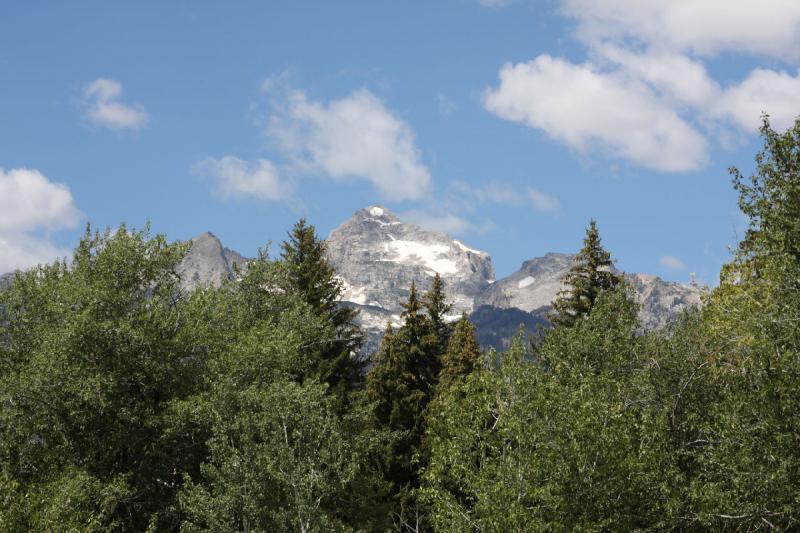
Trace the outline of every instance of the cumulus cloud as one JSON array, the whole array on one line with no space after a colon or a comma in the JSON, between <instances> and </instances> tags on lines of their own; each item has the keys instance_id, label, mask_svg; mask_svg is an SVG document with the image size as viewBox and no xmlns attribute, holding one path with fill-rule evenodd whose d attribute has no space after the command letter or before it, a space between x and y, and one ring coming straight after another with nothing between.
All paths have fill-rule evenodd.
<instances>
[{"instance_id":1,"label":"cumulus cloud","mask_svg":"<svg viewBox=\"0 0 800 533\"><path fill-rule=\"evenodd\" d=\"M368 90L358 90L343 98L326 103L312 100L301 90L292 90L283 100L274 103L275 113L269 118L268 135L301 172L315 174L341 181L368 181L386 198L392 200L417 200L426 193L431 183L430 172L423 162L411 127Z\"/></svg>"},{"instance_id":2,"label":"cumulus cloud","mask_svg":"<svg viewBox=\"0 0 800 533\"><path fill-rule=\"evenodd\" d=\"M65 256L68 252L59 248L50 241L48 232L61 229L74 227L79 221L80 213L76 207L68 187L51 181L39 171L22 168L6 170L0 169L0 273L26 268L36 264L51 261L60 256Z\"/></svg>"},{"instance_id":3,"label":"cumulus cloud","mask_svg":"<svg viewBox=\"0 0 800 533\"><path fill-rule=\"evenodd\" d=\"M484 94L484 104L488 110L502 118L542 129L553 138L565 143L578 151L585 152L597 146L609 150L616 155L652 169L664 171L689 171L701 167L707 160L707 146L704 137L661 100L643 83L598 71L590 64L577 65L548 55L541 55L528 63L506 64L500 69L500 85Z\"/></svg>"},{"instance_id":4,"label":"cumulus cloud","mask_svg":"<svg viewBox=\"0 0 800 533\"><path fill-rule=\"evenodd\" d=\"M215 189L222 198L252 198L270 201L278 201L285 200L291 195L291 187L289 182L281 179L277 168L271 161L263 159L252 161L247 161L231 156L225 156L219 159L207 158L195 165L194 172L199 175L209 177L213 180Z\"/></svg>"},{"instance_id":5,"label":"cumulus cloud","mask_svg":"<svg viewBox=\"0 0 800 533\"><path fill-rule=\"evenodd\" d=\"M664 267L670 270L675 271L682 271L686 269L684 263L679 259L673 256L665 255L660 258L659 263Z\"/></svg>"},{"instance_id":6,"label":"cumulus cloud","mask_svg":"<svg viewBox=\"0 0 800 533\"><path fill-rule=\"evenodd\" d=\"M754 69L741 83L727 88L711 107L712 113L719 117L729 119L746 131L758 129L762 112L766 112L770 115L771 125L778 130L789 128L800 113L800 76L793 76L785 72L780 72L767 69Z\"/></svg>"},{"instance_id":7,"label":"cumulus cloud","mask_svg":"<svg viewBox=\"0 0 800 533\"><path fill-rule=\"evenodd\" d=\"M737 52L796 58L800 55L800 3L793 0L674 0L660 2L635 0L563 0L563 12L578 21L578 37L588 42L610 40L653 48L692 52L701 55L713 55L723 52Z\"/></svg>"},{"instance_id":8,"label":"cumulus cloud","mask_svg":"<svg viewBox=\"0 0 800 533\"><path fill-rule=\"evenodd\" d=\"M601 44L594 48L601 58L619 67L621 75L646 82L657 92L676 103L694 106L703 106L717 97L722 89L709 75L703 63L679 53L663 51L649 51L642 53L637 53L615 45Z\"/></svg>"},{"instance_id":9,"label":"cumulus cloud","mask_svg":"<svg viewBox=\"0 0 800 533\"><path fill-rule=\"evenodd\" d=\"M123 89L121 84L113 79L99 78L89 84L84 91L84 103L88 120L94 124L111 129L120 130L126 129L135 130L146 126L148 119L147 113L138 105L127 104L121 101Z\"/></svg>"},{"instance_id":10,"label":"cumulus cloud","mask_svg":"<svg viewBox=\"0 0 800 533\"><path fill-rule=\"evenodd\" d=\"M577 21L577 37L587 45L588 60L581 64L543 54L529 62L503 65L499 73L499 84L485 92L484 106L497 116L536 128L580 152L604 152L644 167L665 172L695 171L709 160L709 134L728 130L730 124L743 133L753 133L759 125L761 113L768 113L775 128L782 129L792 124L800 109L800 74L758 67L740 80L721 84L710 75L705 62L722 53L748 54L792 61L800 60L800 3L793 0L676 0L668 2L642 2L638 0L561 0L563 14Z\"/></svg>"},{"instance_id":11,"label":"cumulus cloud","mask_svg":"<svg viewBox=\"0 0 800 533\"><path fill-rule=\"evenodd\" d=\"M519 206L524 202L523 197L508 184L493 181L479 186L460 180L456 180L449 183L447 190L447 196L444 200L449 202L456 206L463 206L470 211L474 210L478 205L489 204L495 204L515 206Z\"/></svg>"}]
</instances>

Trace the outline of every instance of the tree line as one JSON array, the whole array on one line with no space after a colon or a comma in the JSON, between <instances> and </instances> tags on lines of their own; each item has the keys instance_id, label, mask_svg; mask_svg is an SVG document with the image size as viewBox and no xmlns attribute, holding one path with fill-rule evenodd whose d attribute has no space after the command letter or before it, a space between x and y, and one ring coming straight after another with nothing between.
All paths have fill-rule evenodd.
<instances>
[{"instance_id":1,"label":"tree line","mask_svg":"<svg viewBox=\"0 0 800 533\"><path fill-rule=\"evenodd\" d=\"M774 132L765 116L754 176L730 169L749 228L701 309L690 309L664 331L642 332L629 285L615 274L594 220L589 224L581 250L553 306L552 325L529 340L522 332L506 352L482 351L466 314L452 323L441 277L422 295L412 283L398 326L389 324L379 351L364 358L355 311L340 304L341 288L313 226L298 221L273 259L266 249L223 285L183 292L177 268L189 247L143 230L87 231L70 259L20 272L0 294L0 531L320 531L463 531L794 530L800 526L800 120L786 132Z\"/></svg>"}]
</instances>

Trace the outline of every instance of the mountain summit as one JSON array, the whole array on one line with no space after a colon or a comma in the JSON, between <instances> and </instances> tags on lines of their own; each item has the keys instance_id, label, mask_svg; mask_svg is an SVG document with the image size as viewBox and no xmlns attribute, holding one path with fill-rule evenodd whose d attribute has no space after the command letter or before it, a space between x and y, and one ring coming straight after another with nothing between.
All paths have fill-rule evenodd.
<instances>
[{"instance_id":1,"label":"mountain summit","mask_svg":"<svg viewBox=\"0 0 800 533\"><path fill-rule=\"evenodd\" d=\"M337 272L344 288L343 301L361 310L361 322L371 339L382 334L388 321L399 323L402 303L407 299L411 283L415 281L421 292L428 289L436 273L442 277L448 297L453 304L453 319L464 311L471 312L477 294L495 280L490 254L469 247L443 233L424 229L417 225L405 222L383 206L376 205L360 210L332 232L327 240L328 257Z\"/></svg>"}]
</instances>

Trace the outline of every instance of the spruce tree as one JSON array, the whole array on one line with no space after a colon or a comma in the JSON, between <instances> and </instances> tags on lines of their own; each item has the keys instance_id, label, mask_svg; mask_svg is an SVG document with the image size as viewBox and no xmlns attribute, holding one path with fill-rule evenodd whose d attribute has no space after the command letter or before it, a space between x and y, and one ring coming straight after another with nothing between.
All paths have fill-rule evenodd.
<instances>
[{"instance_id":1,"label":"spruce tree","mask_svg":"<svg viewBox=\"0 0 800 533\"><path fill-rule=\"evenodd\" d=\"M308 225L304 219L300 219L288 235L288 240L282 243L282 259L288 270L289 289L297 293L315 312L330 324L334 332L333 338L325 339L309 348L311 372L317 375L320 381L328 384L332 392L343 398L361 382L363 366L357 355L363 336L354 321L357 314L356 310L341 305L341 283L336 279L334 269L327 260L325 243L316 234L314 226Z\"/></svg>"},{"instance_id":2,"label":"spruce tree","mask_svg":"<svg viewBox=\"0 0 800 533\"><path fill-rule=\"evenodd\" d=\"M389 326L372 369L367 377L367 395L374 402L376 426L391 431L395 438L381 460L385 480L391 484L396 506L397 522L418 521L421 510L416 501L415 490L419 487L420 471L425 460L422 445L426 424L426 410L437 388L444 340L439 336L445 336L448 328L443 317L450 306L444 302L443 286L440 280L421 299L413 282L406 302L403 306L402 318L405 323L396 332Z\"/></svg>"},{"instance_id":3,"label":"spruce tree","mask_svg":"<svg viewBox=\"0 0 800 533\"><path fill-rule=\"evenodd\" d=\"M475 335L475 328L468 318L465 311L454 328L445 353L442 360L442 368L440 373L438 386L441 391L464 379L479 367L480 363L481 351Z\"/></svg>"},{"instance_id":4,"label":"spruce tree","mask_svg":"<svg viewBox=\"0 0 800 533\"><path fill-rule=\"evenodd\" d=\"M561 291L553 302L553 313L549 316L552 323L557 326L572 326L577 320L581 320L588 316L594 306L599 295L604 291L610 290L616 287L620 279L613 271L613 264L610 254L602 247L599 233L596 226L596 221L592 219L586 231L583 247L577 255L573 265L562 281L567 287Z\"/></svg>"},{"instance_id":5,"label":"spruce tree","mask_svg":"<svg viewBox=\"0 0 800 533\"><path fill-rule=\"evenodd\" d=\"M446 316L452 307L447 301L444 289L444 284L439 274L436 273L430 290L425 293L422 299L422 303L427 313L428 323L426 333L423 340L423 349L425 353L420 374L421 379L432 389L440 374L442 357L447 348L452 328L446 321Z\"/></svg>"}]
</instances>

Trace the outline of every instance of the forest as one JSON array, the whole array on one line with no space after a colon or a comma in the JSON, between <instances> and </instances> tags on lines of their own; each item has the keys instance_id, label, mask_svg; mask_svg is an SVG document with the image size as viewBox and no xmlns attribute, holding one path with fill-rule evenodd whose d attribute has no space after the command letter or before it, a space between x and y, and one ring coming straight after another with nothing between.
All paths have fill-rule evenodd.
<instances>
[{"instance_id":1,"label":"forest","mask_svg":"<svg viewBox=\"0 0 800 533\"><path fill-rule=\"evenodd\" d=\"M523 331L507 352L482 351L468 318L446 322L449 306L439 277L427 293L410 288L400 327L389 326L378 353L363 354L354 311L339 304L341 288L314 227L301 219L274 253L266 246L233 281L182 292L177 267L190 245L124 226L100 232L88 228L70 259L18 273L0 293L0 531L326 532L331 531L743 531L800 529L800 119L788 131L774 131L765 115L752 177L731 168L732 183L750 225L701 307L686 312L666 330L647 332L637 326L637 308L624 281L613 274L595 222L590 223L579 255L553 308L552 328L540 330L530 342Z\"/></svg>"}]
</instances>

